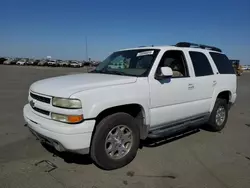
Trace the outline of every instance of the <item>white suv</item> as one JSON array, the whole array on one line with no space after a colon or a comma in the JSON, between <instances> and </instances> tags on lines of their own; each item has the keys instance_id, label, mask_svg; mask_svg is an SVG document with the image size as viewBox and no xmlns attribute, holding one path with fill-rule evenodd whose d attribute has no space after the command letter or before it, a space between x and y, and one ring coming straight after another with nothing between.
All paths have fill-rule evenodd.
<instances>
[{"instance_id":1,"label":"white suv","mask_svg":"<svg viewBox=\"0 0 250 188\"><path fill-rule=\"evenodd\" d=\"M95 164L104 169L114 169L119 168L131 162L136 155L140 141L147 138L154 138L165 137L188 128L205 124L213 131L219 131L223 129L227 121L229 108L236 101L236 77L234 70L227 57L217 48L209 46L183 42L173 46L142 47L122 50L113 53L94 70L90 73L62 76L38 81L32 84L29 91L28 103L23 110L25 120L32 133L42 141L54 146L59 151L67 151L85 154L89 153Z\"/></svg>"},{"instance_id":2,"label":"white suv","mask_svg":"<svg viewBox=\"0 0 250 188\"><path fill-rule=\"evenodd\" d=\"M16 65L26 65L27 64L27 60L26 59L22 59L18 61L17 60Z\"/></svg>"},{"instance_id":3,"label":"white suv","mask_svg":"<svg viewBox=\"0 0 250 188\"><path fill-rule=\"evenodd\" d=\"M48 66L58 66L58 62L55 60L52 60L48 61Z\"/></svg>"}]
</instances>

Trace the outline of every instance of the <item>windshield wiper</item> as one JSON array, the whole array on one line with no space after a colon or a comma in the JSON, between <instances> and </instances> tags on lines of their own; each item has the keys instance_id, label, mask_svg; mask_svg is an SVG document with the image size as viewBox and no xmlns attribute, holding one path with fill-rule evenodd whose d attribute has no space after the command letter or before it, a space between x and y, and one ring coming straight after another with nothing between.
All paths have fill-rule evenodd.
<instances>
[{"instance_id":1,"label":"windshield wiper","mask_svg":"<svg viewBox=\"0 0 250 188\"><path fill-rule=\"evenodd\" d=\"M128 75L125 73L120 71L112 70L107 70L106 73L114 74L121 75Z\"/></svg>"},{"instance_id":2,"label":"windshield wiper","mask_svg":"<svg viewBox=\"0 0 250 188\"><path fill-rule=\"evenodd\" d=\"M132 76L137 77L137 75L129 74L124 72L113 70L107 70L106 72L108 75L108 73L120 75L128 76Z\"/></svg>"},{"instance_id":3,"label":"windshield wiper","mask_svg":"<svg viewBox=\"0 0 250 188\"><path fill-rule=\"evenodd\" d=\"M95 70L90 71L90 73L106 73L102 70L98 70L94 69Z\"/></svg>"},{"instance_id":4,"label":"windshield wiper","mask_svg":"<svg viewBox=\"0 0 250 188\"><path fill-rule=\"evenodd\" d=\"M107 70L104 69L100 70L95 70L91 71L91 73L95 73L110 74L122 75L129 76L136 76L134 75L125 73L120 71L112 70Z\"/></svg>"}]
</instances>

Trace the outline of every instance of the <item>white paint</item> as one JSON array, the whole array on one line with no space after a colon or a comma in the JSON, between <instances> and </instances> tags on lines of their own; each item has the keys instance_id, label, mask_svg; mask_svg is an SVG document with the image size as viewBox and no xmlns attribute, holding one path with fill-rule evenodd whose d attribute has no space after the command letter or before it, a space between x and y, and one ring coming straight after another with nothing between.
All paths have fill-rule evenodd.
<instances>
[{"instance_id":1,"label":"white paint","mask_svg":"<svg viewBox=\"0 0 250 188\"><path fill-rule=\"evenodd\" d=\"M84 119L91 119L96 117L104 110L117 106L131 104L137 104L142 107L145 120L145 124L152 127L207 112L211 112L218 94L223 91L230 91L231 95L230 102L234 103L236 98L236 75L223 75L217 74L218 71L207 50L195 48L182 48L171 46L166 46L162 47L144 47L150 51L136 54L137 56L153 54L154 50L159 49L160 51L152 67L148 77L134 77L93 73L69 75L51 78L39 81L31 85L30 90L40 95L52 98L53 96L67 98L76 98L82 101L82 109L73 110L54 107L50 104L46 104L35 100L35 105L40 108L46 111L64 114L83 114ZM50 116L43 115L31 109L29 105L24 106L24 118L31 128L43 135L57 140L63 144L66 148L72 150L77 149L81 149L90 147L90 141L95 124L95 120L87 120L79 124L71 125L51 120ZM182 50L186 58L189 77L183 78L172 78L168 80L160 81L155 79L155 73L162 56L168 50ZM214 75L201 77L195 77L193 66L189 54L190 50L204 53L209 58ZM170 71L163 71L164 74L170 74ZM35 125L32 121L39 123ZM139 50L144 48L135 48Z\"/></svg>"},{"instance_id":2,"label":"white paint","mask_svg":"<svg viewBox=\"0 0 250 188\"><path fill-rule=\"evenodd\" d=\"M165 76L173 76L173 72L171 68L167 67L161 67L161 71L164 77Z\"/></svg>"},{"instance_id":3,"label":"white paint","mask_svg":"<svg viewBox=\"0 0 250 188\"><path fill-rule=\"evenodd\" d=\"M30 89L35 92L50 96L64 97L67 98L74 93L86 90L88 90L101 87L106 87L111 85L115 85L132 83L136 82L137 77L131 77L114 75L90 73L84 73L86 74L82 74L68 75L50 78L39 81L31 85Z\"/></svg>"},{"instance_id":4,"label":"white paint","mask_svg":"<svg viewBox=\"0 0 250 188\"><path fill-rule=\"evenodd\" d=\"M153 55L154 54L154 50L149 50L151 51L145 51L137 53L137 57L142 56L149 55Z\"/></svg>"},{"instance_id":5,"label":"white paint","mask_svg":"<svg viewBox=\"0 0 250 188\"><path fill-rule=\"evenodd\" d=\"M78 150L84 148L88 148L90 144L91 140L92 131L95 124L95 120L88 121L75 125L64 124L53 120L49 120L37 115L32 112L31 108L28 104L23 108L24 118L30 128L41 134L45 136L53 139L56 140L62 144L66 149L71 150ZM37 122L37 124L35 123L33 122Z\"/></svg>"},{"instance_id":6,"label":"white paint","mask_svg":"<svg viewBox=\"0 0 250 188\"><path fill-rule=\"evenodd\" d=\"M26 63L26 61L24 60L20 60L16 62L16 65L25 65Z\"/></svg>"}]
</instances>

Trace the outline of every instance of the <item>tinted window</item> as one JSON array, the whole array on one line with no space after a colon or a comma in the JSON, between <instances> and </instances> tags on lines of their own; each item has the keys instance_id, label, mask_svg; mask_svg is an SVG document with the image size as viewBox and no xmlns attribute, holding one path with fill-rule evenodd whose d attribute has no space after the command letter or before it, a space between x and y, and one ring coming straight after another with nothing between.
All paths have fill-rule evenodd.
<instances>
[{"instance_id":1,"label":"tinted window","mask_svg":"<svg viewBox=\"0 0 250 188\"><path fill-rule=\"evenodd\" d=\"M200 52L189 52L193 65L195 73L195 74L198 78L198 76L203 76L212 75L213 73L211 66L205 54L204 54Z\"/></svg>"},{"instance_id":2,"label":"tinted window","mask_svg":"<svg viewBox=\"0 0 250 188\"><path fill-rule=\"evenodd\" d=\"M232 64L229 60L226 55L213 52L210 52L210 54L214 62L215 63L220 74L235 74Z\"/></svg>"}]
</instances>

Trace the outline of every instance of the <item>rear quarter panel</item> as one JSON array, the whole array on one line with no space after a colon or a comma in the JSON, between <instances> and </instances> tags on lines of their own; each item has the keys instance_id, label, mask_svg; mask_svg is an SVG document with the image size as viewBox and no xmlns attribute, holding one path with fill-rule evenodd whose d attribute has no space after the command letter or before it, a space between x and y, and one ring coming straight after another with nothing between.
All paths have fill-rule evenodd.
<instances>
[{"instance_id":1,"label":"rear quarter panel","mask_svg":"<svg viewBox=\"0 0 250 188\"><path fill-rule=\"evenodd\" d=\"M237 76L234 74L218 74L214 77L216 77L217 84L214 90L213 98L212 99L212 103L210 108L210 112L212 111L216 100L218 95L222 92L225 91L229 91L230 93L229 101L233 103L235 102L235 98L231 97L234 95L236 95L237 85Z\"/></svg>"},{"instance_id":2,"label":"rear quarter panel","mask_svg":"<svg viewBox=\"0 0 250 188\"><path fill-rule=\"evenodd\" d=\"M235 97L232 96L236 96L237 84L237 76L234 74L220 74L209 52L206 52L208 58L210 62L214 73L215 79L217 83L214 89L214 92L212 97L212 101L210 109L210 112L212 112L214 105L218 95L222 92L225 91L229 91L230 93L229 101L234 103L235 101Z\"/></svg>"}]
</instances>

